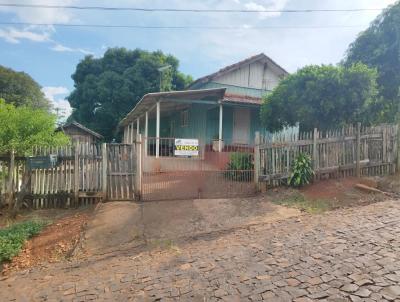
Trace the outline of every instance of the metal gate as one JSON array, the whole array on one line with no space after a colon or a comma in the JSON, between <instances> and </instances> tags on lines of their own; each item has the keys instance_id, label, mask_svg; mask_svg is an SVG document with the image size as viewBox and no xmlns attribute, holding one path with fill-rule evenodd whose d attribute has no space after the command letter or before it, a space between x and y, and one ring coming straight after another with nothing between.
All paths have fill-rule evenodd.
<instances>
[{"instance_id":1,"label":"metal gate","mask_svg":"<svg viewBox=\"0 0 400 302\"><path fill-rule=\"evenodd\" d=\"M141 157L141 167L142 171L141 184L141 188L142 200L159 200L236 197L253 195L256 191L254 179L254 167L253 163L254 151L254 147L242 145L225 146L220 153L211 145L200 145L199 155L191 157L175 156L175 138L143 138Z\"/></svg>"},{"instance_id":2,"label":"metal gate","mask_svg":"<svg viewBox=\"0 0 400 302\"><path fill-rule=\"evenodd\" d=\"M136 178L136 144L107 144L107 200L132 200L135 198Z\"/></svg>"}]
</instances>

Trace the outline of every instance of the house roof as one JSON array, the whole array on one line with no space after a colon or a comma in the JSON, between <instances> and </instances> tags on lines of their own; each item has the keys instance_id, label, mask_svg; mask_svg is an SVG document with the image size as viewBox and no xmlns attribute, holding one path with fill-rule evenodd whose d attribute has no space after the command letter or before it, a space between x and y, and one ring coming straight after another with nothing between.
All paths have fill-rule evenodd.
<instances>
[{"instance_id":1,"label":"house roof","mask_svg":"<svg viewBox=\"0 0 400 302\"><path fill-rule=\"evenodd\" d=\"M224 97L223 102L233 103L240 104L262 105L262 98L260 98L248 96L239 95L231 94L226 93Z\"/></svg>"},{"instance_id":2,"label":"house roof","mask_svg":"<svg viewBox=\"0 0 400 302\"><path fill-rule=\"evenodd\" d=\"M236 63L223 68L213 73L200 78L194 81L189 87L190 88L196 85L196 84L205 83L211 81L217 77L221 76L225 74L240 68L241 67L252 63L258 61L265 61L273 65L285 75L286 75L290 74L282 67L269 57L263 53L261 53L254 56L248 58Z\"/></svg>"},{"instance_id":3,"label":"house roof","mask_svg":"<svg viewBox=\"0 0 400 302\"><path fill-rule=\"evenodd\" d=\"M93 136L94 136L99 139L102 139L103 137L102 135L90 129L75 121L71 121L73 122L70 122L57 128L58 131L63 131L63 129L70 127L76 127L85 132Z\"/></svg>"},{"instance_id":4,"label":"house roof","mask_svg":"<svg viewBox=\"0 0 400 302\"><path fill-rule=\"evenodd\" d=\"M213 101L216 103L222 99L225 93L226 88L216 88L214 89L202 89L196 90L174 91L164 92L150 93L143 96L142 98L120 123L119 126L125 126L139 117L143 116L146 112L151 110L155 106L158 101L162 101L162 109L165 110L173 107L177 105L174 101L182 103L189 103L194 100L199 101L204 101L205 104L208 101Z\"/></svg>"}]
</instances>

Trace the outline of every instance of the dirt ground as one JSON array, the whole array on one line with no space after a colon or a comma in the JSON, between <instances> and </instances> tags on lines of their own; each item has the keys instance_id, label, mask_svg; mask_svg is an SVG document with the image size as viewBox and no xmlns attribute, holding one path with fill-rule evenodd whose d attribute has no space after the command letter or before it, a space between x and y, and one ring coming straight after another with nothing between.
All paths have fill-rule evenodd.
<instances>
[{"instance_id":1,"label":"dirt ground","mask_svg":"<svg viewBox=\"0 0 400 302\"><path fill-rule=\"evenodd\" d=\"M12 223L34 219L38 219L51 222L48 226L44 228L40 234L27 241L23 249L19 255L13 258L10 263L5 263L0 271L4 274L8 274L12 271L29 268L34 266L61 261L71 256L71 253L74 249L80 238L83 228L86 224L93 209L91 208L84 208L80 209L53 209L24 212L12 219ZM2 226L11 222L11 218L3 217Z\"/></svg>"},{"instance_id":2,"label":"dirt ground","mask_svg":"<svg viewBox=\"0 0 400 302\"><path fill-rule=\"evenodd\" d=\"M376 180L377 184L377 188L383 191L396 193L400 193L400 176L398 173L397 175L393 175L386 177L377 177Z\"/></svg>"},{"instance_id":3,"label":"dirt ground","mask_svg":"<svg viewBox=\"0 0 400 302\"><path fill-rule=\"evenodd\" d=\"M371 194L365 194L359 190L355 188L355 184L363 184L375 188L377 187L377 183L372 179L368 178L360 179L353 177L337 180L336 179L322 180L310 186L306 186L300 190L307 198L314 199L321 199L325 200L334 199L338 200L338 203L344 205L352 205L355 200L359 199L363 199L368 196L371 197Z\"/></svg>"}]
</instances>

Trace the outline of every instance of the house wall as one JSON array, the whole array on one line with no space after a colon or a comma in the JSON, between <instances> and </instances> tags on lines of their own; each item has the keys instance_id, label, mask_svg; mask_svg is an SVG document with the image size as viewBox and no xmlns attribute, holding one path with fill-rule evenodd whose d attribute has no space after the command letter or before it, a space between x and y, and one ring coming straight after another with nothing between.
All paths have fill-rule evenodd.
<instances>
[{"instance_id":1,"label":"house wall","mask_svg":"<svg viewBox=\"0 0 400 302\"><path fill-rule=\"evenodd\" d=\"M222 75L214 79L213 78L213 82L230 85L252 88L266 90L271 90L275 88L278 84L280 80L279 74L271 66L266 63L260 62L254 62L254 63L240 67L239 69L233 71Z\"/></svg>"},{"instance_id":2,"label":"house wall","mask_svg":"<svg viewBox=\"0 0 400 302\"><path fill-rule=\"evenodd\" d=\"M208 145L212 144L212 140L219 134L219 106L212 106L197 104L193 104L187 109L189 112L189 121L188 126L181 127L181 110L167 116L161 115L160 124L160 137L165 138L195 138L199 139L201 145ZM233 123L235 106L223 106L223 138L225 145L232 144L233 132ZM250 110L251 116L248 136L250 145L254 143L254 133L260 128L259 115L259 108L251 108ZM150 118L148 136L151 137L156 137L156 121L154 118ZM140 122L140 131L144 136L144 123ZM175 125L173 133L171 133L171 122Z\"/></svg>"},{"instance_id":3,"label":"house wall","mask_svg":"<svg viewBox=\"0 0 400 302\"><path fill-rule=\"evenodd\" d=\"M74 127L67 127L63 129L63 132L68 136L69 136L72 142L89 143L95 143L97 142L97 138L78 128Z\"/></svg>"}]
</instances>

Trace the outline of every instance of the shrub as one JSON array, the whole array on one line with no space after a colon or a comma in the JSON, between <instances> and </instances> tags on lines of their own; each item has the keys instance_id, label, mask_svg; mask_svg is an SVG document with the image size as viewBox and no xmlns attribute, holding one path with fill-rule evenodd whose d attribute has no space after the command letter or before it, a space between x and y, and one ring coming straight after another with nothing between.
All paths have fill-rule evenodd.
<instances>
[{"instance_id":1,"label":"shrub","mask_svg":"<svg viewBox=\"0 0 400 302\"><path fill-rule=\"evenodd\" d=\"M33 236L38 234L47 223L40 221L27 221L25 222L19 223L3 229L0 229L0 262L11 260L15 256L19 253L23 246L26 240Z\"/></svg>"},{"instance_id":2,"label":"shrub","mask_svg":"<svg viewBox=\"0 0 400 302\"><path fill-rule=\"evenodd\" d=\"M253 154L249 153L241 152L236 152L230 154L230 160L227 166L227 171L225 175L229 180L246 181L251 181L253 176L254 165L253 160Z\"/></svg>"},{"instance_id":3,"label":"shrub","mask_svg":"<svg viewBox=\"0 0 400 302\"><path fill-rule=\"evenodd\" d=\"M300 187L310 183L314 175L314 170L313 172L311 158L308 154L300 153L296 158L294 162L293 169L293 170L288 180L288 184L291 186L296 187Z\"/></svg>"}]
</instances>

